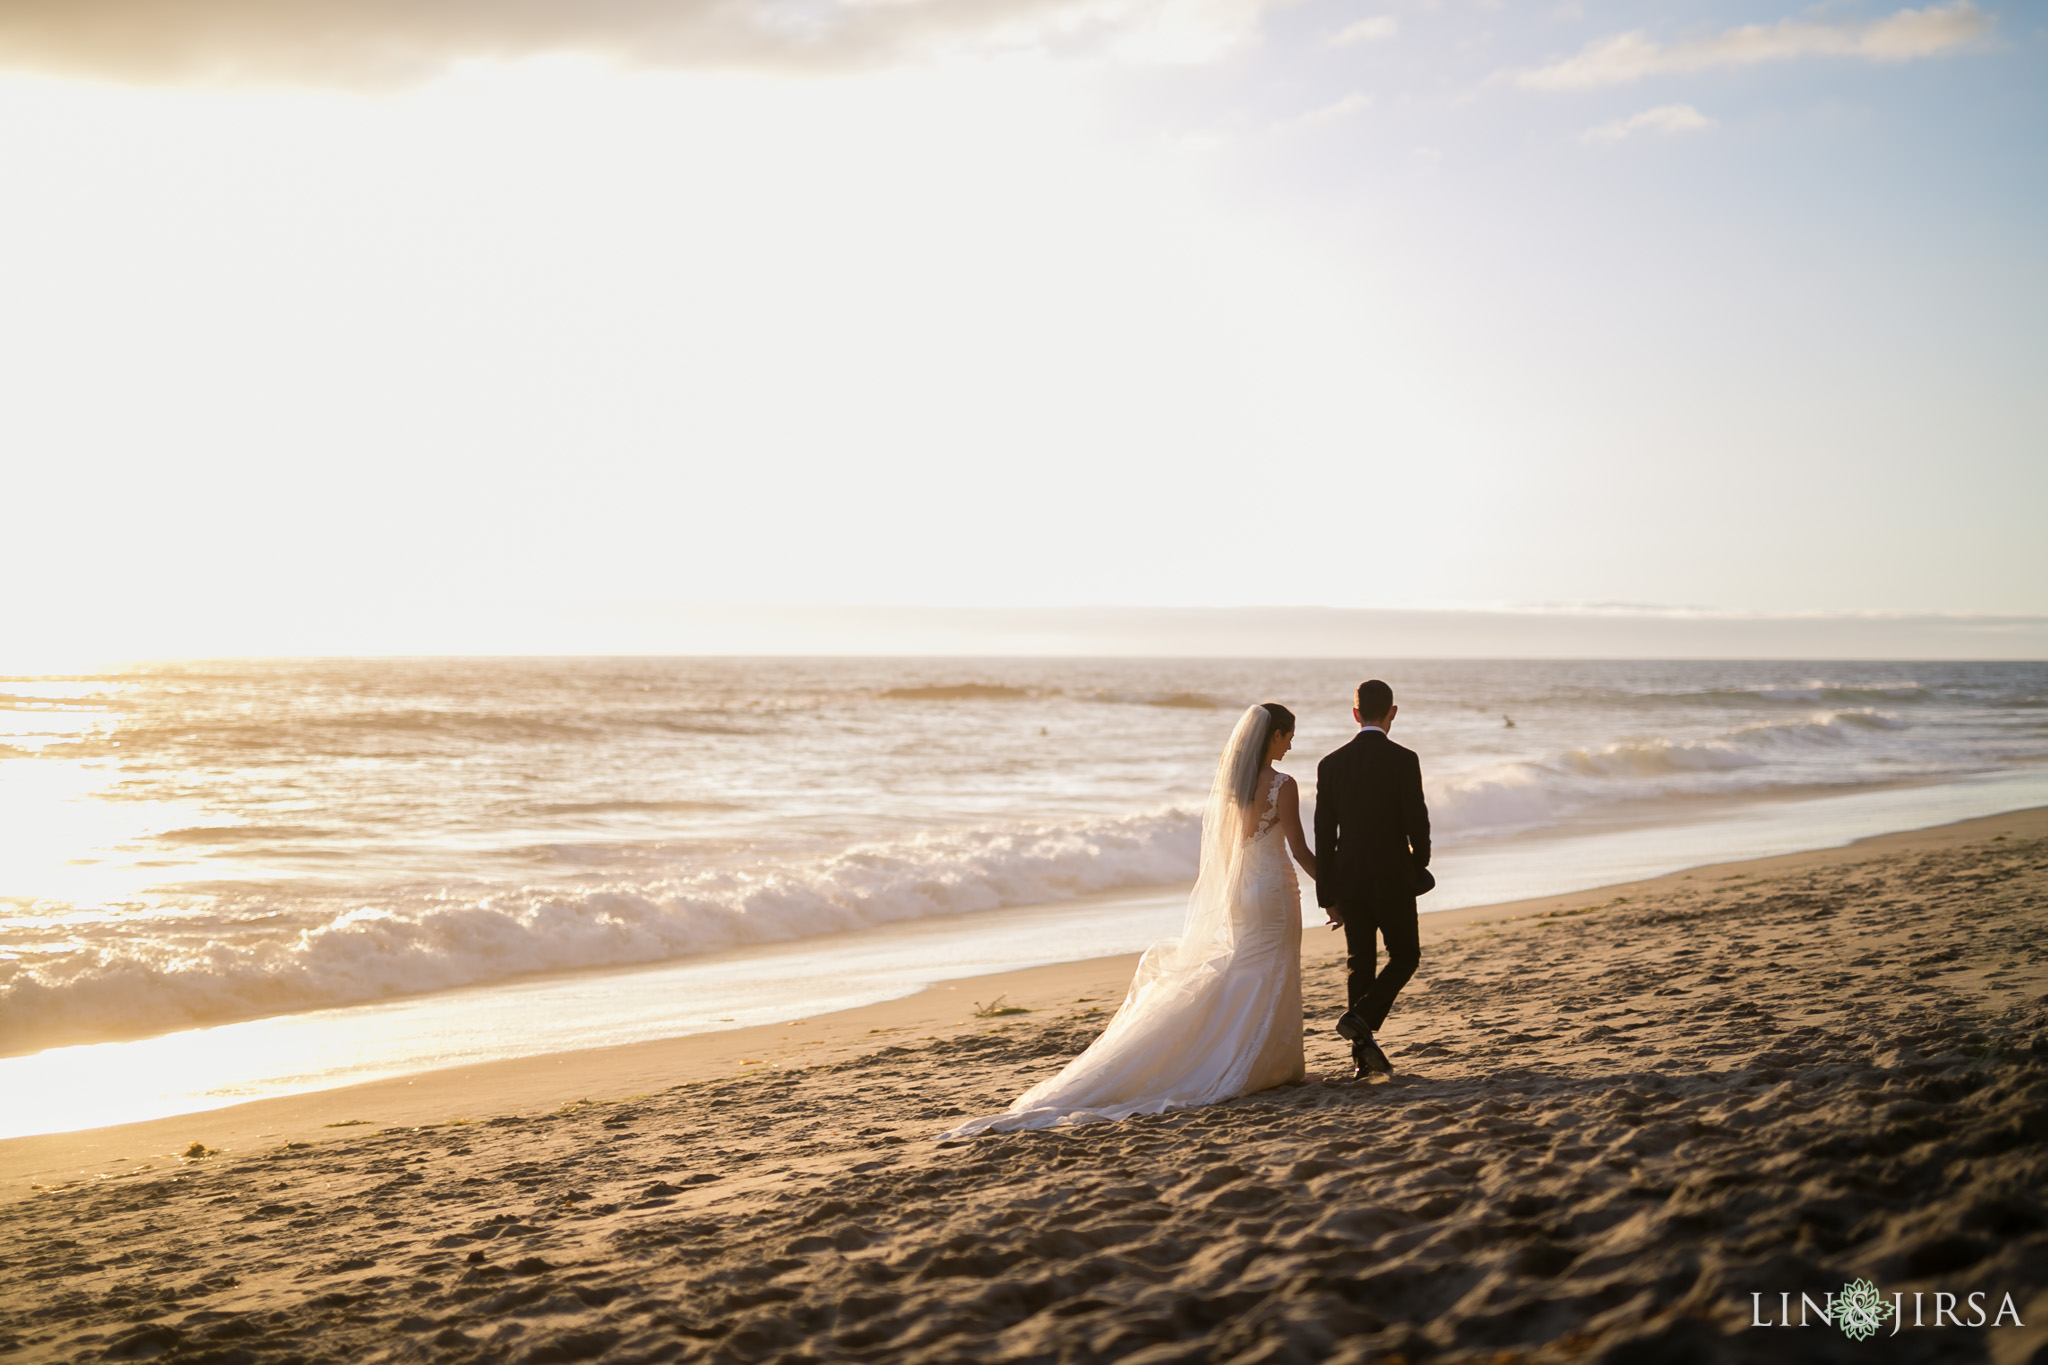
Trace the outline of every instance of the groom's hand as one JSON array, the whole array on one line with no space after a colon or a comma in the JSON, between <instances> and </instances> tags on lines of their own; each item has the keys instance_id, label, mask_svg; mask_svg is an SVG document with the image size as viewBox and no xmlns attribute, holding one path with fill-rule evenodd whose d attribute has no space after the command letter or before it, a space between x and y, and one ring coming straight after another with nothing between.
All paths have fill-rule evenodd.
<instances>
[{"instance_id":1,"label":"groom's hand","mask_svg":"<svg viewBox=\"0 0 2048 1365\"><path fill-rule=\"evenodd\" d=\"M1343 921L1334 908L1324 906L1326 917L1326 927L1334 930L1343 928Z\"/></svg>"}]
</instances>

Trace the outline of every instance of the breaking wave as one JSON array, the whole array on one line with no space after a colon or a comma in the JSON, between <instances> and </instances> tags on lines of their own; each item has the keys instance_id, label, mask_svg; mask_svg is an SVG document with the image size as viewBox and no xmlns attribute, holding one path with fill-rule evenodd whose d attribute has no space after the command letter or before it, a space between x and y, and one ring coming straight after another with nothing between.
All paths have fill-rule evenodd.
<instances>
[{"instance_id":1,"label":"breaking wave","mask_svg":"<svg viewBox=\"0 0 2048 1365\"><path fill-rule=\"evenodd\" d=\"M1026 699L1034 695L1030 689L997 684L961 683L962 684L911 686L888 689L878 694L882 699L904 701L1018 700Z\"/></svg>"},{"instance_id":2,"label":"breaking wave","mask_svg":"<svg viewBox=\"0 0 2048 1365\"><path fill-rule=\"evenodd\" d=\"M1915 682L1874 685L1843 684L1816 680L1794 685L1761 685L1710 689L1676 693L1642 694L1642 699L1660 702L1689 701L1739 705L1764 704L1849 707L1908 704L1935 700L1935 690Z\"/></svg>"},{"instance_id":3,"label":"breaking wave","mask_svg":"<svg viewBox=\"0 0 2048 1365\"><path fill-rule=\"evenodd\" d=\"M1624 741L1596 748L1576 748L1531 761L1510 763L1453 778L1431 788L1432 823L1446 835L1542 827L1572 813L1641 796L1671 793L1680 778L1768 767L1853 744L1863 735L1908 728L1911 723L1893 714L1867 707L1741 727L1716 737L1690 740L1653 739Z\"/></svg>"},{"instance_id":4,"label":"breaking wave","mask_svg":"<svg viewBox=\"0 0 2048 1365\"><path fill-rule=\"evenodd\" d=\"M1206 694L1192 691L1140 692L1112 690L1073 693L1054 685L1035 689L1004 685L968 682L955 684L908 686L888 689L877 694L881 700L931 702L958 701L1010 701L1064 697L1116 705L1140 705L1170 709L1213 710L1225 707L1228 703Z\"/></svg>"},{"instance_id":5,"label":"breaking wave","mask_svg":"<svg viewBox=\"0 0 2048 1365\"><path fill-rule=\"evenodd\" d=\"M1172 812L1071 825L930 835L898 844L855 847L809 868L756 874L729 871L626 881L567 890L533 888L469 899L434 890L315 911L301 903L278 932L251 935L263 905L217 906L238 921L232 942L191 921L148 937L131 921L119 938L70 940L61 951L0 961L0 1055L487 983L527 973L643 964L723 949L810 937L885 924L1192 880L1199 846L1198 817Z\"/></svg>"}]
</instances>

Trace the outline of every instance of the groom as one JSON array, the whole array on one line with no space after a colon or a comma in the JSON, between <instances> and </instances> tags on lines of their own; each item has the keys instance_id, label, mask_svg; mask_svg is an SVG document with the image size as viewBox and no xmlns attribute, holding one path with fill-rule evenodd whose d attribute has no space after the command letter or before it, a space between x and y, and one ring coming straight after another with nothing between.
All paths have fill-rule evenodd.
<instances>
[{"instance_id":1,"label":"groom","mask_svg":"<svg viewBox=\"0 0 2048 1365\"><path fill-rule=\"evenodd\" d=\"M1335 1027L1351 1043L1356 1079L1373 1070L1391 1076L1393 1067L1373 1036L1385 1021L1397 994L1420 965L1417 896L1431 889L1429 825L1417 755L1388 738L1398 709L1388 683L1373 679L1358 686L1354 716L1362 728L1352 741L1325 757L1319 765L1315 815L1318 903L1344 930L1348 953L1348 1008ZM1377 971L1377 935L1384 938L1388 953L1387 967Z\"/></svg>"}]
</instances>

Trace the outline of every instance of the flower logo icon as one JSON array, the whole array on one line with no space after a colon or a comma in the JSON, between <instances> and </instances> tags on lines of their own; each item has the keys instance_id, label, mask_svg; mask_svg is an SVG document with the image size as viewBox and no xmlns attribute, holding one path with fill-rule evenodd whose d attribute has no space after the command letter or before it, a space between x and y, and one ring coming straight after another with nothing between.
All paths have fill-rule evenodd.
<instances>
[{"instance_id":1,"label":"flower logo icon","mask_svg":"<svg viewBox=\"0 0 2048 1365\"><path fill-rule=\"evenodd\" d=\"M1866 1340L1876 1333L1889 1310L1875 1284L1865 1279L1859 1279L1845 1284L1835 1303L1836 1323L1846 1336L1856 1340Z\"/></svg>"}]
</instances>

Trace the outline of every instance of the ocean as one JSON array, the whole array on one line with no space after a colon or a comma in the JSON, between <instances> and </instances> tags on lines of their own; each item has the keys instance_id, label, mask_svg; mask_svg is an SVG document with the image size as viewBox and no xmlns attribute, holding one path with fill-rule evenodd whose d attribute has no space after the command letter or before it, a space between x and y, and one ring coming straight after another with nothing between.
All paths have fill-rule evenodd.
<instances>
[{"instance_id":1,"label":"ocean","mask_svg":"<svg viewBox=\"0 0 2048 1365\"><path fill-rule=\"evenodd\" d=\"M1279 700L1301 717L1290 770L1313 802L1315 759L1350 736L1349 697L1365 666L1334 661L630 659L188 662L0 683L0 1136L91 1126L446 1065L769 1022L904 994L936 980L1135 949L1173 927L1195 858L1198 810L1220 748L1245 704ZM1421 754L1439 850L1433 910L1508 900L2048 803L2048 665L2023 663L1409 662L1376 664L1402 705L1394 736Z\"/></svg>"}]
</instances>

